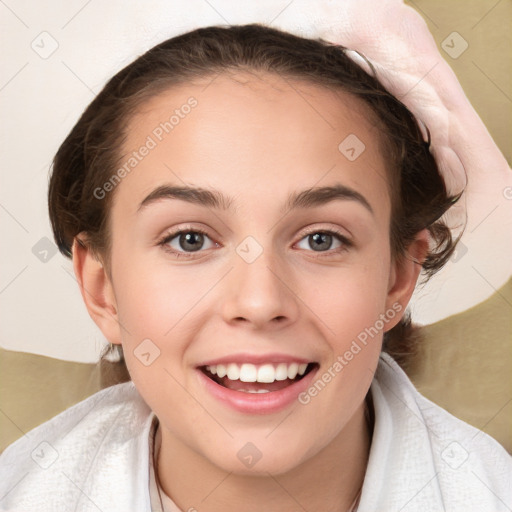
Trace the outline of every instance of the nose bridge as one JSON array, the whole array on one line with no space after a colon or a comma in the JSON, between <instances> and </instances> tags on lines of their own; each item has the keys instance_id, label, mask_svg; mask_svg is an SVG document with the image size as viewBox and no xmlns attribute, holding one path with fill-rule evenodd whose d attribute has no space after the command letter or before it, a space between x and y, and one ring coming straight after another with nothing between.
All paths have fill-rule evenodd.
<instances>
[{"instance_id":1,"label":"nose bridge","mask_svg":"<svg viewBox=\"0 0 512 512\"><path fill-rule=\"evenodd\" d=\"M282 325L286 320L292 321L297 317L297 306L295 297L291 290L293 287L292 283L288 283L290 276L278 255L273 249L271 236L266 237L264 242L260 243L255 237L247 236L236 248L233 257L234 270L231 272L223 306L223 314L226 321L244 320L260 327L266 323L279 321Z\"/></svg>"}]
</instances>

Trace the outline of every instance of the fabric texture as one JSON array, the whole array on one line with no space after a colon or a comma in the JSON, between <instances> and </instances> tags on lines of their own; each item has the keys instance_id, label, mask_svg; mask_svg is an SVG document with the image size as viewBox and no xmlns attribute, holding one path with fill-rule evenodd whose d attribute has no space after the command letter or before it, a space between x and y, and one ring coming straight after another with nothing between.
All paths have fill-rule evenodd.
<instances>
[{"instance_id":1,"label":"fabric texture","mask_svg":"<svg viewBox=\"0 0 512 512\"><path fill-rule=\"evenodd\" d=\"M375 423L370 454L359 507L360 512L433 512L508 511L512 506L512 458L500 444L488 435L456 418L421 395L395 361L388 354L382 353L370 390L374 405ZM151 434L155 416L139 394L132 381L104 389L34 429L6 449L0 457L0 511L104 511L141 512L150 511L150 486Z\"/></svg>"}]
</instances>

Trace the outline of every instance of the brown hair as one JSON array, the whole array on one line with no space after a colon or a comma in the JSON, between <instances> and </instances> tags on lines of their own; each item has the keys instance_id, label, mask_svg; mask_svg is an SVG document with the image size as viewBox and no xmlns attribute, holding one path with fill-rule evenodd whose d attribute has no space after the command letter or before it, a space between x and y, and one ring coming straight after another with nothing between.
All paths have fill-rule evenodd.
<instances>
[{"instance_id":1,"label":"brown hair","mask_svg":"<svg viewBox=\"0 0 512 512\"><path fill-rule=\"evenodd\" d=\"M424 227L430 231L432 245L423 265L425 280L442 267L451 255L456 245L450 230L441 217L458 198L449 195L435 160L429 151L430 139L425 142L415 116L380 83L372 66L372 76L345 54L346 48L321 39L307 39L260 24L226 26L212 26L191 31L164 41L151 49L116 74L86 109L59 149L54 159L48 194L50 218L55 239L60 251L69 258L74 238L84 231L91 249L100 256L110 274L109 256L110 252L109 213L113 192L100 199L93 193L114 174L121 159L120 149L125 138L127 122L143 102L172 86L186 83L224 72L247 70L267 72L352 94L361 100L378 129L381 149L387 163L392 207L390 233L391 250L395 258L405 257L407 246ZM385 334L383 348L401 361L414 349L410 318L406 315L397 326Z\"/></svg>"}]
</instances>

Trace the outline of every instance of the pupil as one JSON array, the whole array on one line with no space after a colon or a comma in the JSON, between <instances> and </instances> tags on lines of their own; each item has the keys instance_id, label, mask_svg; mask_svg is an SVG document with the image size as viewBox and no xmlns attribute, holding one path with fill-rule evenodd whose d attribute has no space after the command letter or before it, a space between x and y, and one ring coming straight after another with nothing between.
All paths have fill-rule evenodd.
<instances>
[{"instance_id":1,"label":"pupil","mask_svg":"<svg viewBox=\"0 0 512 512\"><path fill-rule=\"evenodd\" d=\"M313 250L320 250L317 248L323 249L327 249L329 248L332 236L328 234L324 233L316 233L312 235L310 235L314 241L314 245L312 247Z\"/></svg>"},{"instance_id":2,"label":"pupil","mask_svg":"<svg viewBox=\"0 0 512 512\"><path fill-rule=\"evenodd\" d=\"M199 250L202 243L198 246L194 247L194 243L201 242L203 241L203 236L201 233L189 232L180 236L180 244L183 249L187 249L191 251L195 251ZM187 245L192 245L192 247L187 247Z\"/></svg>"}]
</instances>

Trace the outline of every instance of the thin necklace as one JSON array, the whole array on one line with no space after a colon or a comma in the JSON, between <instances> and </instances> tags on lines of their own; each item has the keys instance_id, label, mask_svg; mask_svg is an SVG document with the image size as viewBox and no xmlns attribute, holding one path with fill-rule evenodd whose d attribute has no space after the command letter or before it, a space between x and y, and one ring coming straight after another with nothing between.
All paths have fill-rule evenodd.
<instances>
[{"instance_id":1,"label":"thin necklace","mask_svg":"<svg viewBox=\"0 0 512 512\"><path fill-rule=\"evenodd\" d=\"M368 393L365 402L365 410L364 412L366 425L367 429L370 439L372 438L373 430L373 415L370 409L369 402L372 403L371 395L372 394ZM364 480L363 476L363 482L360 487L358 492L353 502L347 512L357 512L362 491ZM373 411L373 404L371 408Z\"/></svg>"},{"instance_id":2,"label":"thin necklace","mask_svg":"<svg viewBox=\"0 0 512 512\"><path fill-rule=\"evenodd\" d=\"M161 492L161 487L157 470L157 460L158 454L155 452L156 438L159 426L159 421L157 418L153 439L153 467L154 475L161 507L161 512L165 512ZM373 432L373 415L367 402L373 403L369 392L365 401L365 418L368 431L371 440ZM357 512L364 482L364 476L363 481L355 498L347 512Z\"/></svg>"},{"instance_id":3,"label":"thin necklace","mask_svg":"<svg viewBox=\"0 0 512 512\"><path fill-rule=\"evenodd\" d=\"M157 467L158 457L159 451L157 454L155 451L157 433L159 428L159 421L157 418L156 425L154 430L153 443L153 471L159 499L161 507L160 512L165 512L164 509L163 501L161 493L161 487L158 475Z\"/></svg>"},{"instance_id":4,"label":"thin necklace","mask_svg":"<svg viewBox=\"0 0 512 512\"><path fill-rule=\"evenodd\" d=\"M155 434L153 437L153 470L155 477L156 486L158 493L158 498L160 501L160 512L166 512L164 509L164 503L162 497L162 488L160 484L160 478L158 478L158 473L157 469L158 465L158 456L160 452L160 446L157 453L155 453L156 435L160 426L160 422L157 418L155 430Z\"/></svg>"}]
</instances>

